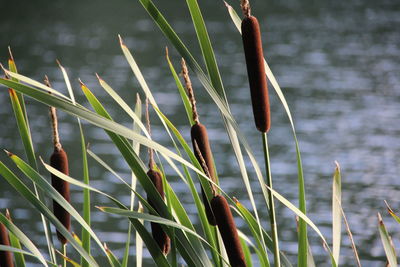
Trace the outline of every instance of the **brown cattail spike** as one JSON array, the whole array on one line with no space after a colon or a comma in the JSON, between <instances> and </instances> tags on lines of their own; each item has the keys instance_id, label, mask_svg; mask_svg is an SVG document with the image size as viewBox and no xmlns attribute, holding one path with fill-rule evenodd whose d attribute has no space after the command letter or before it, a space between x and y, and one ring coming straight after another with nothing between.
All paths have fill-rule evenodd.
<instances>
[{"instance_id":1,"label":"brown cattail spike","mask_svg":"<svg viewBox=\"0 0 400 267\"><path fill-rule=\"evenodd\" d=\"M232 267L245 267L246 265L244 254L241 245L234 220L227 201L222 195L217 195L212 199L211 204L217 222L218 228L221 234L230 263Z\"/></svg>"},{"instance_id":2,"label":"brown cattail spike","mask_svg":"<svg viewBox=\"0 0 400 267\"><path fill-rule=\"evenodd\" d=\"M163 182L161 173L154 169L155 165L153 151L150 147L148 151L149 153L149 170L147 174L157 190L163 200L164 198ZM162 252L166 255L170 252L170 239L166 233L165 233L160 224L151 222L152 235L159 246ZM147 129L150 137L151 136L151 132L149 112L149 101L146 97L146 115ZM151 206L157 210L154 206L152 201L150 197L148 197L148 201Z\"/></svg>"},{"instance_id":3,"label":"brown cattail spike","mask_svg":"<svg viewBox=\"0 0 400 267\"><path fill-rule=\"evenodd\" d=\"M9 251L0 251L0 266L3 267L12 267L14 266L13 261L13 256L11 252ZM10 246L10 244L8 232L6 227L1 223L0 224L0 245Z\"/></svg>"},{"instance_id":4,"label":"brown cattail spike","mask_svg":"<svg viewBox=\"0 0 400 267\"><path fill-rule=\"evenodd\" d=\"M59 136L58 127L58 121L55 107L50 107L50 114L52 126L53 140L54 151L50 158L50 165L54 168L66 175L69 175L68 157L67 154L62 147ZM70 215L60 204L53 200L53 212L56 217L63 225L70 232L71 224ZM63 196L66 201L70 202L70 194L69 183L53 174L51 174L52 182L52 186ZM67 239L57 230L57 236L60 242L64 245L67 243ZM51 87L50 81L46 75L44 81L47 86Z\"/></svg>"},{"instance_id":5,"label":"brown cattail spike","mask_svg":"<svg viewBox=\"0 0 400 267\"><path fill-rule=\"evenodd\" d=\"M204 172L208 175L210 179L214 182L216 181L215 176L215 171L213 161L212 154L208 138L207 130L205 126L201 123L197 123L192 126L191 131L191 135L192 143L195 153L196 158L200 163L204 162L207 168L205 169L203 165ZM216 226L216 221L206 196L206 195L204 190L202 186L202 196L208 221L212 225Z\"/></svg>"},{"instance_id":6,"label":"brown cattail spike","mask_svg":"<svg viewBox=\"0 0 400 267\"><path fill-rule=\"evenodd\" d=\"M241 25L242 33L242 37L246 61L248 75L255 123L258 130L262 132L268 132L270 128L270 109L268 92L267 81L265 72L263 51L259 24L257 19L253 16L246 16L243 20Z\"/></svg>"},{"instance_id":7,"label":"brown cattail spike","mask_svg":"<svg viewBox=\"0 0 400 267\"><path fill-rule=\"evenodd\" d=\"M50 159L50 165L54 168L66 175L69 175L68 158L66 153L63 148L59 149L55 147L54 151ZM53 201L53 212L56 217L63 225L70 232L71 225L70 214L59 204L55 201ZM52 182L52 186L64 197L66 201L70 202L70 196L69 183L56 176L53 174L51 174ZM67 240L61 233L57 231L57 236L59 240L62 244L66 244Z\"/></svg>"},{"instance_id":8,"label":"brown cattail spike","mask_svg":"<svg viewBox=\"0 0 400 267\"><path fill-rule=\"evenodd\" d=\"M159 246L161 250L165 255L169 253L170 249L170 239L166 233L165 233L160 224L151 222L152 235L153 237ZM147 174L156 188L161 197L164 198L164 194L162 178L161 174L158 171L150 169L147 173ZM150 197L148 197L148 201L150 205L154 208L153 202L152 202Z\"/></svg>"}]
</instances>

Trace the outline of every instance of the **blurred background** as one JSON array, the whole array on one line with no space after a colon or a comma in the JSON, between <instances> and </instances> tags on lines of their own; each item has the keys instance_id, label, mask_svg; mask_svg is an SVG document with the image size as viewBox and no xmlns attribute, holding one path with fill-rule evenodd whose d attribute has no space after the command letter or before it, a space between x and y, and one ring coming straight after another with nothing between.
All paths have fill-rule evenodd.
<instances>
[{"instance_id":1,"label":"blurred background","mask_svg":"<svg viewBox=\"0 0 400 267\"><path fill-rule=\"evenodd\" d=\"M381 212L395 245L400 248L400 228L387 213L384 200L388 201L396 212L400 210L400 51L400 1L391 0L376 1L368 0L328 1L302 0L270 1L252 0L252 11L260 20L266 58L285 94L294 117L303 158L309 216L331 243L331 187L335 159L340 163L342 172L342 204L352 230L363 266L383 266L385 258L377 227L377 213ZM67 69L79 101L87 106L76 79L81 78L106 105L109 111L118 122L130 126L132 122L109 98L99 86L94 73L96 72L133 106L137 92L143 95L120 49L117 34L121 34L137 61L162 110L176 125L189 142L189 126L175 84L165 60L165 46L170 46L170 54L175 67L179 69L180 58L138 2L133 0L94 1L17 1L2 1L0 3L0 62L5 65L8 57L7 46L11 46L20 73L40 81L46 73L57 90L66 93L66 88L56 62L58 58ZM241 38L233 24L222 1L199 0L215 51L233 114L258 157L262 160L261 141L254 126ZM193 79L200 119L208 128L222 188L250 207L240 178L237 164L217 108L193 74ZM287 117L271 86L270 94L272 105L272 126L269 136L274 184L275 189L297 205L297 174L294 144ZM45 244L39 215L4 180L0 178L0 210L10 209L16 223L37 244ZM201 61L195 33L185 1L165 1L155 0L156 4L192 51L197 60ZM52 152L51 131L47 107L27 98L27 106L36 152L46 160ZM122 256L128 222L124 219L95 212L92 216L94 229L117 255ZM70 157L71 176L82 180L79 133L75 117L59 112L61 140ZM127 167L101 129L84 124L87 141L91 143L91 148L114 168L128 181L131 177ZM0 138L0 146L20 155L24 156L7 91L2 89L0 100L0 119L3 123ZM297 251L295 215L282 205L277 204L277 209L281 246L295 263ZM94 161L90 160L91 185L117 196L125 203L129 203L129 193L117 180ZM175 177L169 170L168 178L188 209L193 211L193 219L196 223L195 208L187 188ZM318 266L328 266L329 259L315 233L310 229L310 242ZM355 266L355 261L343 226L342 266ZM172 146L153 115L153 139L167 146ZM80 209L82 197L81 191L73 187L72 200L76 208ZM93 194L92 205L109 204L106 199ZM262 197L255 176L251 173L257 200L261 201ZM229 0L230 4L239 12L239 1ZM10 163L5 155L1 154L0 160ZM268 220L263 213L265 226ZM151 265L149 258L144 264ZM244 224L236 220L239 227Z\"/></svg>"}]
</instances>

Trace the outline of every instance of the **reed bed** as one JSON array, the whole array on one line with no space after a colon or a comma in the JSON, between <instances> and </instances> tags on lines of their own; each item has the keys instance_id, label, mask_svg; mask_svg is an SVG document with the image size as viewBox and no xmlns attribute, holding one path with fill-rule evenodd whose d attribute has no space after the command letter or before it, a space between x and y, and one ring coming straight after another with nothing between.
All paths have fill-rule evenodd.
<instances>
[{"instance_id":1,"label":"reed bed","mask_svg":"<svg viewBox=\"0 0 400 267\"><path fill-rule=\"evenodd\" d=\"M2 66L6 78L0 78L0 84L8 90L26 157L6 151L11 162L0 161L0 176L41 215L48 251L38 249L39 244L26 235L18 226L20 222L12 222L0 212L0 265L24 267L34 262L47 266L69 265L79 267L96 266L146 266L150 259L156 266L235 266L316 266L308 238L308 230L313 230L320 240L326 252L326 258L317 260L335 267L339 265L343 219L354 250L356 265L360 265L356 246L342 208L341 189L341 173L338 163L334 171L332 187L332 240L328 240L307 215L305 181L293 117L282 91L264 58L261 37L262 28L255 17L251 15L249 1L240 1L244 19L240 18L233 7L226 3L227 11L242 37L250 90L250 95L256 128L261 133L264 158L257 158L232 114L209 35L197 0L186 1L195 29L205 66L197 61L185 44L151 0L138 0L183 59L181 63L183 82L175 70L174 58L167 56L167 63L175 82L191 127L191 148L170 117L164 114L153 94L157 89L150 89L131 51L119 36L120 48L140 86L142 98L147 98L148 106L153 109L163 128L161 132L170 138L167 146L152 139L148 109L146 113L147 123L142 120L140 96L134 108L121 97L115 89L98 75L99 86L131 120L133 127L126 127L120 118L112 118L100 99L81 81L70 81L66 69L57 61L65 82L65 88L53 88L49 82L41 83L18 73L14 59L11 55L8 69ZM272 187L272 177L268 141L268 131L272 131L267 78L271 83L283 106L292 129L298 169L298 206L294 205ZM219 111L232 147L231 152L237 160L237 183L243 184L245 194L240 194L240 201L224 191L223 175L218 176L206 127L200 121L188 69L193 77L197 78ZM24 95L50 107L54 151L48 163L41 159L37 161L30 130ZM80 129L81 153L83 179L76 179L70 176L68 163L68 157L60 142L56 110L76 117ZM87 121L90 127L101 127L110 138L110 142L119 152L118 160L124 161L131 175L130 184L107 162L87 147L81 120ZM106 245L98 236L96 225L92 225L90 217L94 210L117 217L128 226L123 256L114 252L120 247ZM279 243L274 204L276 199L299 219L291 229L297 229L298 254L289 258ZM122 187L116 196L90 185L88 154L95 162L97 167L113 175ZM397 266L396 251L380 214L376 225L390 266ZM166 168L172 171L193 201L194 210L183 203L170 182L172 175L164 173ZM77 201L70 199L70 187L83 192L83 212L76 208ZM76 102L73 87L79 84L90 108ZM61 254L52 241L50 224L54 227L64 250ZM91 193L100 195L109 201L91 204ZM149 163L145 164L147 157L139 152L142 147L147 148ZM255 203L254 193L262 193L262 201ZM399 218L391 208L389 214L400 223ZM127 195L130 199L128 206L120 200ZM81 234L71 232L72 222L75 230L81 229ZM53 211L46 206L49 201L53 201ZM264 220L260 214L268 216L269 225ZM241 223L239 230L236 225L238 219ZM68 257L65 247L69 244ZM60 93L67 88L68 94ZM259 162L263 162L265 167L260 167ZM14 171L16 166L22 173ZM48 182L48 172L52 178ZM131 234L136 236L132 242ZM201 194L196 190L200 186Z\"/></svg>"}]
</instances>

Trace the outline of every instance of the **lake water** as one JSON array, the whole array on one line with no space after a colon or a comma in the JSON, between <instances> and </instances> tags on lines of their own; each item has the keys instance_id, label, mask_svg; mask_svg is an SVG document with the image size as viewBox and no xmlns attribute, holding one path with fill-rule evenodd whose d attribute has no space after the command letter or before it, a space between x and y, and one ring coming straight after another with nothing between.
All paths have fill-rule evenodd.
<instances>
[{"instance_id":1,"label":"lake water","mask_svg":"<svg viewBox=\"0 0 400 267\"><path fill-rule=\"evenodd\" d=\"M385 258L377 227L377 213L381 212L396 247L400 247L400 228L386 212L384 200L388 201L395 210L400 210L399 192L400 188L400 1L353 1L339 2L306 0L276 1L253 1L253 12L260 20L266 57L286 96L294 117L303 158L309 216L331 243L331 186L335 159L340 163L342 172L342 204L354 236L363 266L383 266ZM175 67L179 68L179 56L153 23L137 1L0 1L2 13L0 27L0 62L5 64L7 59L7 46L11 45L20 73L39 80L47 73L56 89L66 93L61 74L55 63L58 58L68 70L79 101L88 106L80 91L77 79L81 78L101 99L117 121L129 125L130 119L109 100L97 83L94 73L98 73L130 103L134 104L136 91L142 93L119 48L117 34L121 34L134 55L161 108L179 128L185 138L189 141L189 130L179 96L165 60L164 49L168 45ZM216 54L232 111L242 130L262 164L261 140L254 127L241 39L233 25L222 1L200 1ZM193 75L193 80L201 121L207 125L222 188L248 205L235 158L218 111L205 91ZM288 120L278 99L271 86L272 126L269 136L274 184L276 190L297 204L297 175L294 147ZM10 208L17 225L39 244L44 242L39 217L30 207L4 180L0 178L0 209ZM192 50L197 59L201 59L195 33L184 1L156 1L174 28ZM37 155L47 159L52 151L51 134L47 108L27 98L27 107ZM95 211L92 217L94 228L117 255L122 254L127 221ZM130 178L128 169L102 130L85 124L85 132L92 149L108 162L126 179ZM3 123L0 139L1 147L23 156L23 152L8 96L5 89L0 100L0 119ZM71 176L81 178L77 120L59 111L61 139L71 158ZM293 213L278 203L277 208L281 246L295 262L297 250L295 217ZM90 160L91 184L129 202L129 194L113 176L102 169L94 160ZM328 266L328 257L315 233L310 229L310 241L318 266ZM188 191L175 177L170 177L172 185L190 211L195 209ZM342 266L354 266L355 262L347 235L343 233ZM156 141L171 146L154 116L153 136ZM74 205L80 210L82 194L74 187L72 198ZM111 203L93 193L93 205L106 205ZM254 174L250 172L258 202L262 198ZM6 156L2 154L0 159L11 165ZM237 1L229 1L237 8Z\"/></svg>"}]
</instances>

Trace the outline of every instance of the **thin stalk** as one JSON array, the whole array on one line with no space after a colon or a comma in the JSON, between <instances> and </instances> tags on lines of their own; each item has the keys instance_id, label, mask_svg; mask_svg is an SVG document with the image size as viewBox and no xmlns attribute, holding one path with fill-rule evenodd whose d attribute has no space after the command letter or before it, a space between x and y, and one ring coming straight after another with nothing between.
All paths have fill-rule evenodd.
<instances>
[{"instance_id":1,"label":"thin stalk","mask_svg":"<svg viewBox=\"0 0 400 267\"><path fill-rule=\"evenodd\" d=\"M63 267L67 267L67 259L66 261L67 257L67 253L66 246L67 248L67 243L66 243L62 245L63 249L63 257L64 255L63 260Z\"/></svg>"},{"instance_id":2,"label":"thin stalk","mask_svg":"<svg viewBox=\"0 0 400 267\"><path fill-rule=\"evenodd\" d=\"M274 266L276 267L280 267L280 258L278 238L276 219L276 217L274 205L274 201L272 192L269 192L268 195L269 215L271 227L271 234L273 242L274 248ZM262 135L264 155L266 172L267 178L266 182L268 187L272 189L272 178L270 166L269 152L268 148L267 133L263 132Z\"/></svg>"}]
</instances>

